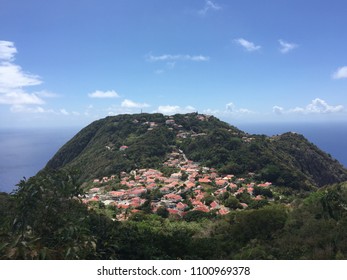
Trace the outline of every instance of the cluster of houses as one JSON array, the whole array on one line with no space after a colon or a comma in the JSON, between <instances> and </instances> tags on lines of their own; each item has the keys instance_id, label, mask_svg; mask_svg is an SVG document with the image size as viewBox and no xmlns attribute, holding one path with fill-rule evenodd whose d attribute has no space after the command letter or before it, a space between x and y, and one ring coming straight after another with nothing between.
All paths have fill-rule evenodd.
<instances>
[{"instance_id":1,"label":"cluster of houses","mask_svg":"<svg viewBox=\"0 0 347 280\"><path fill-rule=\"evenodd\" d=\"M183 132L184 128L181 124L177 124L174 118L174 116L167 116L167 118L165 122L165 125L169 127L170 130L176 130L180 132L177 135L178 138L197 137L207 135L204 133L196 133L193 131L187 132ZM148 122L143 122L142 125L148 126L148 131L150 131L159 126L159 124L155 122L150 122L146 121ZM198 114L197 116L196 114L196 119L200 121L208 121L211 116L210 115ZM139 120L135 119L133 121L134 124L139 124L140 122ZM188 119L188 116L184 117Z\"/></svg>"},{"instance_id":2,"label":"cluster of houses","mask_svg":"<svg viewBox=\"0 0 347 280\"><path fill-rule=\"evenodd\" d=\"M249 193L253 200L263 200L262 195L254 196L253 191L255 186L267 188L272 184L268 182L259 184L251 181L251 177L244 179L231 175L220 176L215 169L201 166L198 163L188 160L183 151L179 150L169 154L168 158L163 165L175 171L168 176L164 176L159 170L151 169L144 169L134 170L129 173L123 172L118 176L105 177L101 179L94 179L89 190L85 195L83 199L84 203L92 205L91 202L100 202L106 205L111 205L118 209L117 220L125 220L132 213L139 212L141 208L148 200L148 194L155 192L159 195L151 199L149 207L154 214L160 208L165 208L170 215L176 215L182 217L190 211L201 211L207 213L213 211L217 214L224 215L230 212L229 208L225 206L219 198L227 192L235 196L244 192ZM207 195L213 198L212 202L206 203ZM247 204L241 202L242 208L248 208Z\"/></svg>"}]
</instances>

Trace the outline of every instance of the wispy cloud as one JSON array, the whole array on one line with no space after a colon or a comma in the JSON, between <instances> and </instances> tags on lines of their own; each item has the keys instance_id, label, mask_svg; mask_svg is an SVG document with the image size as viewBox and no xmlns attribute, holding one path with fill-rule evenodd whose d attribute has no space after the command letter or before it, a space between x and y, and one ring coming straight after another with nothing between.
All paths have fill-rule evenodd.
<instances>
[{"instance_id":1,"label":"wispy cloud","mask_svg":"<svg viewBox=\"0 0 347 280\"><path fill-rule=\"evenodd\" d=\"M155 56L151 54L146 56L147 61L152 62L156 62L165 61L169 62L180 61L184 61L203 62L208 61L211 59L207 56L199 55L175 55L167 54L156 56Z\"/></svg>"},{"instance_id":2,"label":"wispy cloud","mask_svg":"<svg viewBox=\"0 0 347 280\"><path fill-rule=\"evenodd\" d=\"M103 91L97 90L93 92L88 94L89 97L92 98L117 98L119 97L118 93L113 90L107 91Z\"/></svg>"},{"instance_id":3,"label":"wispy cloud","mask_svg":"<svg viewBox=\"0 0 347 280\"><path fill-rule=\"evenodd\" d=\"M298 47L298 45L294 43L289 43L284 41L280 39L279 41L278 39L278 41L280 45L280 52L284 54L289 52Z\"/></svg>"},{"instance_id":4,"label":"wispy cloud","mask_svg":"<svg viewBox=\"0 0 347 280\"><path fill-rule=\"evenodd\" d=\"M156 112L161 113L165 115L171 115L181 113L188 113L195 112L196 110L194 107L189 105L190 106L183 107L175 105L162 105L157 108Z\"/></svg>"},{"instance_id":5,"label":"wispy cloud","mask_svg":"<svg viewBox=\"0 0 347 280\"><path fill-rule=\"evenodd\" d=\"M208 114L224 117L231 117L229 116L235 117L239 117L247 115L251 115L255 113L255 112L246 108L240 108L236 106L233 102L230 102L226 104L224 109L212 109L210 108L203 110L203 113Z\"/></svg>"},{"instance_id":6,"label":"wispy cloud","mask_svg":"<svg viewBox=\"0 0 347 280\"><path fill-rule=\"evenodd\" d=\"M15 55L17 52L16 48L15 47L13 42L7 41L0 41L0 60L11 61L13 60Z\"/></svg>"},{"instance_id":7,"label":"wispy cloud","mask_svg":"<svg viewBox=\"0 0 347 280\"><path fill-rule=\"evenodd\" d=\"M34 94L40 97L45 98L56 98L61 96L57 94L49 91L43 90L41 91L35 92Z\"/></svg>"},{"instance_id":8,"label":"wispy cloud","mask_svg":"<svg viewBox=\"0 0 347 280\"><path fill-rule=\"evenodd\" d=\"M121 103L121 107L126 108L145 108L150 107L150 105L146 103L138 103L128 99L126 99Z\"/></svg>"},{"instance_id":9,"label":"wispy cloud","mask_svg":"<svg viewBox=\"0 0 347 280\"><path fill-rule=\"evenodd\" d=\"M66 115L66 116L71 114L65 109L60 109L59 111L62 115Z\"/></svg>"},{"instance_id":10,"label":"wispy cloud","mask_svg":"<svg viewBox=\"0 0 347 280\"><path fill-rule=\"evenodd\" d=\"M12 89L21 88L29 86L32 86L41 84L42 82L39 77L40 76L29 74L24 72L21 67L8 61L4 60L3 60L1 61L0 62L0 90L4 91L8 90L9 91Z\"/></svg>"},{"instance_id":11,"label":"wispy cloud","mask_svg":"<svg viewBox=\"0 0 347 280\"><path fill-rule=\"evenodd\" d=\"M159 74L158 75L165 73L168 70L173 70L175 68L177 61L168 61L163 68L155 70L155 74Z\"/></svg>"},{"instance_id":12,"label":"wispy cloud","mask_svg":"<svg viewBox=\"0 0 347 280\"><path fill-rule=\"evenodd\" d=\"M65 109L63 108L58 110L48 109L45 108L41 106L27 105L26 103L25 105L21 104L15 104L17 105L13 105L9 108L12 113L41 114L46 114L61 115L68 116L72 115L77 116L81 115L80 113L75 111L70 113Z\"/></svg>"},{"instance_id":13,"label":"wispy cloud","mask_svg":"<svg viewBox=\"0 0 347 280\"><path fill-rule=\"evenodd\" d=\"M43 100L34 94L30 94L20 89L13 89L10 91L1 91L0 89L0 104L14 105L21 104L31 104L41 105L45 103L44 100Z\"/></svg>"},{"instance_id":14,"label":"wispy cloud","mask_svg":"<svg viewBox=\"0 0 347 280\"><path fill-rule=\"evenodd\" d=\"M276 106L278 105L274 106L273 107L273 113L278 114L276 115L280 115L284 113L284 108L280 106Z\"/></svg>"},{"instance_id":15,"label":"wispy cloud","mask_svg":"<svg viewBox=\"0 0 347 280\"><path fill-rule=\"evenodd\" d=\"M203 16L207 14L210 11L217 11L222 9L221 6L220 6L215 2L208 0L206 0L205 3L204 7L198 11L198 14Z\"/></svg>"},{"instance_id":16,"label":"wispy cloud","mask_svg":"<svg viewBox=\"0 0 347 280\"><path fill-rule=\"evenodd\" d=\"M254 113L250 110L245 108L238 108L233 104L235 103L229 102L231 103L227 103L225 107L225 113L232 113L241 114L245 114Z\"/></svg>"},{"instance_id":17,"label":"wispy cloud","mask_svg":"<svg viewBox=\"0 0 347 280\"><path fill-rule=\"evenodd\" d=\"M18 104L20 105L15 105L11 106L10 111L14 113L36 113L34 114L40 113L38 114L47 113L55 113L54 110L50 109L46 109L40 106L30 106L24 105Z\"/></svg>"},{"instance_id":18,"label":"wispy cloud","mask_svg":"<svg viewBox=\"0 0 347 280\"><path fill-rule=\"evenodd\" d=\"M339 113L344 111L344 106L342 105L329 105L325 100L318 98L316 98L310 102L307 106L303 107L297 107L286 110L282 107L278 106L277 105L273 107L273 112L278 115L285 114L297 113L306 114L324 114Z\"/></svg>"},{"instance_id":19,"label":"wispy cloud","mask_svg":"<svg viewBox=\"0 0 347 280\"><path fill-rule=\"evenodd\" d=\"M254 43L242 38L237 38L239 39L235 39L234 42L241 46L246 50L250 52L253 52L261 49L261 46L259 45L255 45Z\"/></svg>"},{"instance_id":20,"label":"wispy cloud","mask_svg":"<svg viewBox=\"0 0 347 280\"><path fill-rule=\"evenodd\" d=\"M20 66L13 63L17 50L15 47L13 42L5 41L0 41L0 104L16 105L21 104L35 104L39 105L45 103L44 100L34 93L29 93L24 90L25 87L32 86L40 85L42 82L39 76L31 74L24 72Z\"/></svg>"},{"instance_id":21,"label":"wispy cloud","mask_svg":"<svg viewBox=\"0 0 347 280\"><path fill-rule=\"evenodd\" d=\"M339 68L333 73L332 78L335 79L342 79L347 78L347 66L344 66Z\"/></svg>"}]
</instances>

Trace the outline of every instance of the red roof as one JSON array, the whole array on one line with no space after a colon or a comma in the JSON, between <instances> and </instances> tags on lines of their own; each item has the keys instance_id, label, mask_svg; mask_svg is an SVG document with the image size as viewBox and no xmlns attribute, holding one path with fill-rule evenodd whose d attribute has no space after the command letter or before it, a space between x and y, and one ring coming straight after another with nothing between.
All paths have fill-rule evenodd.
<instances>
[{"instance_id":1,"label":"red roof","mask_svg":"<svg viewBox=\"0 0 347 280\"><path fill-rule=\"evenodd\" d=\"M257 185L260 187L268 187L273 184L269 182L265 182L267 183L259 184Z\"/></svg>"},{"instance_id":2,"label":"red roof","mask_svg":"<svg viewBox=\"0 0 347 280\"><path fill-rule=\"evenodd\" d=\"M225 215L229 213L230 211L225 208L221 208L219 211L220 216L221 215Z\"/></svg>"},{"instance_id":3,"label":"red roof","mask_svg":"<svg viewBox=\"0 0 347 280\"><path fill-rule=\"evenodd\" d=\"M185 181L185 185L188 187L186 188L190 188L195 187L195 183L194 183L190 181L186 182Z\"/></svg>"},{"instance_id":4,"label":"red roof","mask_svg":"<svg viewBox=\"0 0 347 280\"><path fill-rule=\"evenodd\" d=\"M213 201L210 205L211 208L214 209L220 206L219 205L216 201Z\"/></svg>"},{"instance_id":5,"label":"red roof","mask_svg":"<svg viewBox=\"0 0 347 280\"><path fill-rule=\"evenodd\" d=\"M193 200L191 199L192 204L195 205L202 205L204 204L200 201L198 200Z\"/></svg>"},{"instance_id":6,"label":"red roof","mask_svg":"<svg viewBox=\"0 0 347 280\"><path fill-rule=\"evenodd\" d=\"M181 202L179 202L178 204L177 202L176 208L179 210L184 211L188 206L188 205Z\"/></svg>"},{"instance_id":7,"label":"red roof","mask_svg":"<svg viewBox=\"0 0 347 280\"><path fill-rule=\"evenodd\" d=\"M199 181L199 183L211 183L211 180L207 178L200 178Z\"/></svg>"},{"instance_id":8,"label":"red roof","mask_svg":"<svg viewBox=\"0 0 347 280\"><path fill-rule=\"evenodd\" d=\"M183 199L182 198L180 195L176 195L176 194L171 193L164 196L166 199L167 199L175 201L179 201Z\"/></svg>"},{"instance_id":9,"label":"red roof","mask_svg":"<svg viewBox=\"0 0 347 280\"><path fill-rule=\"evenodd\" d=\"M220 180L216 180L216 184L219 186L224 186L227 182L227 181L222 179Z\"/></svg>"},{"instance_id":10,"label":"red roof","mask_svg":"<svg viewBox=\"0 0 347 280\"><path fill-rule=\"evenodd\" d=\"M194 210L199 211L205 212L209 212L210 211L206 205L199 205L195 207Z\"/></svg>"},{"instance_id":11,"label":"red roof","mask_svg":"<svg viewBox=\"0 0 347 280\"><path fill-rule=\"evenodd\" d=\"M171 209L169 208L167 209L170 214L173 215L177 215L182 216L182 212L178 210L174 209Z\"/></svg>"},{"instance_id":12,"label":"red roof","mask_svg":"<svg viewBox=\"0 0 347 280\"><path fill-rule=\"evenodd\" d=\"M125 195L125 192L121 191L110 191L109 194L110 195L114 197L119 197Z\"/></svg>"}]
</instances>

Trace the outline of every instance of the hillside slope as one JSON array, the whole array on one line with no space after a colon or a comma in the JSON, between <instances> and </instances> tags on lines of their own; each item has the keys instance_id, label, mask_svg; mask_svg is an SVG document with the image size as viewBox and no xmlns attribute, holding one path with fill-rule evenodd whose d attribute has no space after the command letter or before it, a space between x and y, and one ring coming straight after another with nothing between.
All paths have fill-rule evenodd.
<instances>
[{"instance_id":1,"label":"hillside slope","mask_svg":"<svg viewBox=\"0 0 347 280\"><path fill-rule=\"evenodd\" d=\"M77 169L80 173L80 182L88 180L140 168L159 168L164 161L168 153L174 150L182 149L189 159L199 162L205 166L214 167L221 173L231 173L240 175L252 172L261 179L270 181L278 185L288 186L297 189L307 189L347 180L347 171L342 165L308 141L301 135L293 133L287 133L269 138L264 135L250 135L214 117L193 113L182 115L178 114L170 117L159 114L120 115L112 117L108 117L94 122L82 130L61 148L48 163L45 169L58 169L62 168Z\"/></svg>"}]
</instances>

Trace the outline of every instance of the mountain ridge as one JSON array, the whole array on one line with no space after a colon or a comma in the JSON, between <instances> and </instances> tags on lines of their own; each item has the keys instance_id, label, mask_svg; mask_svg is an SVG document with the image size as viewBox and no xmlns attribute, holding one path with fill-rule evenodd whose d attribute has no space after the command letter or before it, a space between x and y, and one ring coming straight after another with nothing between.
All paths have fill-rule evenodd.
<instances>
[{"instance_id":1,"label":"mountain ridge","mask_svg":"<svg viewBox=\"0 0 347 280\"><path fill-rule=\"evenodd\" d=\"M46 165L45 170L53 169L70 168L79 170L81 182L95 178L99 178L142 167L151 168L161 166L167 155L175 149L182 149L192 161L201 162L205 166L217 168L220 173L225 174L230 173L240 175L253 172L262 180L271 181L278 185L286 186L296 189L308 189L340 182L347 180L347 171L340 163L311 143L302 135L290 132L270 137L263 135L249 134L212 116L195 113L166 116L159 114L146 114L120 115L106 118L93 122L78 133L60 149Z\"/></svg>"}]
</instances>

